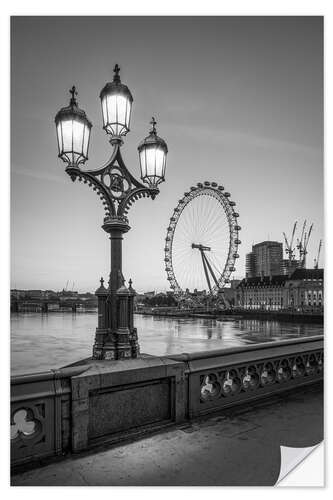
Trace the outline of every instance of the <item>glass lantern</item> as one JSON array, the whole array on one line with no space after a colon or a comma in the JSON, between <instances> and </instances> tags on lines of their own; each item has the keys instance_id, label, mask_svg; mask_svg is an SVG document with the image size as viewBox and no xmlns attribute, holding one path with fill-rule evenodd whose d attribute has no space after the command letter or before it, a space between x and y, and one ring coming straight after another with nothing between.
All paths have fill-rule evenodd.
<instances>
[{"instance_id":1,"label":"glass lantern","mask_svg":"<svg viewBox=\"0 0 333 500\"><path fill-rule=\"evenodd\" d=\"M156 127L156 122L153 117L151 122L152 126L149 136L144 139L138 146L141 175L141 179L152 188L156 188L158 184L165 180L166 158L168 150L166 142L161 138L157 136Z\"/></svg>"},{"instance_id":2,"label":"glass lantern","mask_svg":"<svg viewBox=\"0 0 333 500\"><path fill-rule=\"evenodd\" d=\"M133 98L131 93L127 86L121 83L119 74L120 68L116 63L114 70L114 77L112 82L107 83L100 93L103 121L103 127L105 131L113 137L118 137L125 136L129 130L132 104Z\"/></svg>"},{"instance_id":3,"label":"glass lantern","mask_svg":"<svg viewBox=\"0 0 333 500\"><path fill-rule=\"evenodd\" d=\"M79 108L75 97L77 93L74 85L70 91L72 95L69 106L61 109L57 114L55 118L59 153L59 157L70 166L77 166L84 163L88 158L88 153L91 129L92 125L84 111Z\"/></svg>"}]
</instances>

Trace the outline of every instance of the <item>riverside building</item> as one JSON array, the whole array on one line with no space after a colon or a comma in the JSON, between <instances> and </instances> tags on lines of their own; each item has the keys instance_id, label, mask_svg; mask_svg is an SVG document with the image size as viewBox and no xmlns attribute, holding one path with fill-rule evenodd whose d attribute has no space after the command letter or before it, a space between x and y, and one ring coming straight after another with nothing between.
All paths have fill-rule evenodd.
<instances>
[{"instance_id":1,"label":"riverside building","mask_svg":"<svg viewBox=\"0 0 333 500\"><path fill-rule=\"evenodd\" d=\"M246 309L279 310L285 309L308 310L314 310L319 311L323 309L324 297L323 269L296 269L292 274L288 275L267 276L246 278L241 281L237 287L236 292L236 306Z\"/></svg>"},{"instance_id":2,"label":"riverside building","mask_svg":"<svg viewBox=\"0 0 333 500\"><path fill-rule=\"evenodd\" d=\"M259 243L252 246L252 251L246 255L246 274L247 278L261 277L281 275L283 274L283 246L281 242L273 241L265 241L260 243Z\"/></svg>"}]
</instances>

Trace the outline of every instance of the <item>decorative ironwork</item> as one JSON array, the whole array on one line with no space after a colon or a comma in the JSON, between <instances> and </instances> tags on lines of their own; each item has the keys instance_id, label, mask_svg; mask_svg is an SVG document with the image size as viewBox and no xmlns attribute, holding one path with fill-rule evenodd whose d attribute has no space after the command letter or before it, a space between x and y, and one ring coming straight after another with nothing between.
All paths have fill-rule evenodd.
<instances>
[{"instance_id":1,"label":"decorative ironwork","mask_svg":"<svg viewBox=\"0 0 333 500\"><path fill-rule=\"evenodd\" d=\"M122 157L120 147L122 142L118 141L113 144L113 153L109 161L103 166L95 170L83 170L75 166L67 166L66 171L73 181L77 179L93 188L102 201L107 218L111 218L115 217L128 223L127 214L131 205L140 198L147 197L154 199L159 192L159 188L152 188L148 187L136 180L126 167Z\"/></svg>"}]
</instances>

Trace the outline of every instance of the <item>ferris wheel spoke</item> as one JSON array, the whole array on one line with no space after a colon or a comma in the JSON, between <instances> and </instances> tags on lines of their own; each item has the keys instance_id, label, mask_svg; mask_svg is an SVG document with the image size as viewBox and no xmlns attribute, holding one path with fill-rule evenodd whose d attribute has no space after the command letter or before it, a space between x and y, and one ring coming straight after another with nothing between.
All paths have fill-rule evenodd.
<instances>
[{"instance_id":1,"label":"ferris wheel spoke","mask_svg":"<svg viewBox=\"0 0 333 500\"><path fill-rule=\"evenodd\" d=\"M221 230L221 221L219 225L219 217L221 220L221 214L215 214L211 216L210 220L207 221L207 224L203 233L203 237L207 237L208 235L211 239L215 231L216 231L218 227L220 232Z\"/></svg>"},{"instance_id":2,"label":"ferris wheel spoke","mask_svg":"<svg viewBox=\"0 0 333 500\"><path fill-rule=\"evenodd\" d=\"M218 224L220 225L221 225L221 221L220 221L221 217L221 214L217 211L213 213L211 218L209 221L209 222L206 227L205 233L208 233L210 230L211 232L213 227L214 229ZM218 223L220 222L220 224Z\"/></svg>"}]
</instances>

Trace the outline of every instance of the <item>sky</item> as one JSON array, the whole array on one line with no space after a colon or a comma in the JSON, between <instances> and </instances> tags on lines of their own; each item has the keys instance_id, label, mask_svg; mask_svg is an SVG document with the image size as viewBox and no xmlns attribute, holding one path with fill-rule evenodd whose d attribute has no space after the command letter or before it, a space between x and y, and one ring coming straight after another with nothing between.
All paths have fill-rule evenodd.
<instances>
[{"instance_id":1,"label":"sky","mask_svg":"<svg viewBox=\"0 0 333 500\"><path fill-rule=\"evenodd\" d=\"M254 243L269 239L283 241L283 230L289 237L295 220L301 226L304 219L314 224L309 246L308 265L312 267L320 239L324 237L323 166L323 25L321 17L208 17L12 17L11 26L11 287L26 289L61 289L96 290L101 276L107 279L110 267L110 241L101 227L104 215L102 204L94 192L82 183L73 183L64 172L65 165L58 157L54 118L59 109L68 104L70 87L75 84L79 91L78 102L93 123L88 168L99 168L111 155L110 145L103 129L99 93L107 81L112 79L114 63L120 64L122 82L128 85L134 98L130 131L125 139L122 153L128 169L139 178L137 145L147 134L151 117L156 116L158 133L168 144L166 179L156 200L140 199L129 211L130 231L125 235L123 245L123 273L126 279L132 278L136 291L168 290L164 266L164 240L169 220L178 201L189 187L206 180L222 183L238 206L241 239L235 277L245 275L245 255Z\"/></svg>"}]
</instances>

